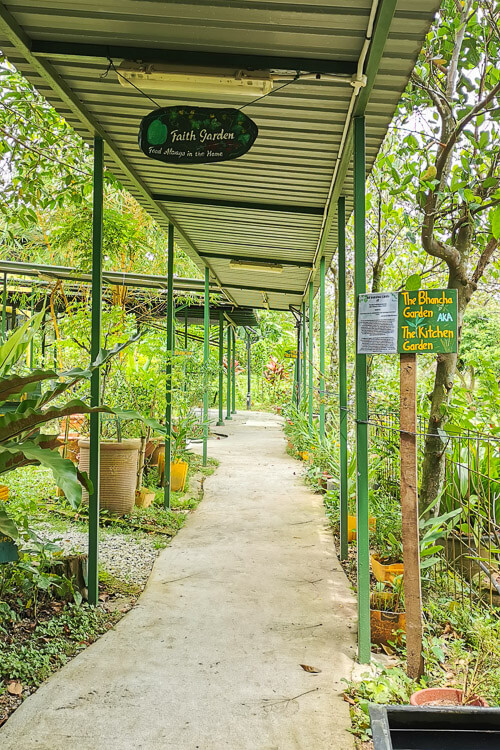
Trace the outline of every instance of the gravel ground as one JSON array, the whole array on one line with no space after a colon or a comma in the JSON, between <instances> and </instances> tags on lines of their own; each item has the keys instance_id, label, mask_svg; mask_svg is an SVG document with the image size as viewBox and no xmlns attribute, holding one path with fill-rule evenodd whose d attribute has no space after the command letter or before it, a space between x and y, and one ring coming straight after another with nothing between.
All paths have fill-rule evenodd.
<instances>
[{"instance_id":1,"label":"gravel ground","mask_svg":"<svg viewBox=\"0 0 500 750\"><path fill-rule=\"evenodd\" d=\"M161 550L155 548L155 542L146 538L136 538L131 535L114 534L108 533L101 533L99 545L99 562L105 570L119 579L144 586L148 579L155 560ZM65 553L74 552L87 552L87 533L69 529L65 531L55 530L48 524L39 524L36 530L42 537L58 543L63 549Z\"/></svg>"}]
</instances>

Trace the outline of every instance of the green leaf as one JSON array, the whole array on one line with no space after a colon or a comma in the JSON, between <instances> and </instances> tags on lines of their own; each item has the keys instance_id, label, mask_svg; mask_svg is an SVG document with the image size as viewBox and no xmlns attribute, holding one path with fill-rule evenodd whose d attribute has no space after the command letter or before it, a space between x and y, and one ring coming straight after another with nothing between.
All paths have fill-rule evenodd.
<instances>
[{"instance_id":1,"label":"green leaf","mask_svg":"<svg viewBox=\"0 0 500 750\"><path fill-rule=\"evenodd\" d=\"M82 486L78 478L78 474L76 466L68 459L63 458L57 450L44 449L35 441L28 440L21 443L13 442L4 443L0 447L0 454L7 453L14 455L21 453L31 462L37 462L44 466L51 469L52 473L57 484L64 492L67 499L74 508L78 508L81 503L82 497Z\"/></svg>"},{"instance_id":2,"label":"green leaf","mask_svg":"<svg viewBox=\"0 0 500 750\"><path fill-rule=\"evenodd\" d=\"M406 281L405 288L408 291L418 291L421 287L421 278L419 274L413 274L408 277Z\"/></svg>"},{"instance_id":3,"label":"green leaf","mask_svg":"<svg viewBox=\"0 0 500 750\"><path fill-rule=\"evenodd\" d=\"M107 407L96 407L92 408L79 399L74 399L63 406L50 408L44 411L34 408L35 401L23 401L15 412L7 413L0 417L0 448L3 441L10 440L23 434L23 433L32 431L39 426L55 419L74 414L89 414L95 412L99 412L114 413Z\"/></svg>"},{"instance_id":4,"label":"green leaf","mask_svg":"<svg viewBox=\"0 0 500 750\"><path fill-rule=\"evenodd\" d=\"M12 519L8 515L5 509L3 502L0 502L0 534L10 537L12 539L17 539L19 535L18 529L16 525Z\"/></svg>"},{"instance_id":5,"label":"green leaf","mask_svg":"<svg viewBox=\"0 0 500 750\"><path fill-rule=\"evenodd\" d=\"M493 235L495 239L500 239L500 205L490 211L489 217L491 224L491 230Z\"/></svg>"}]
</instances>

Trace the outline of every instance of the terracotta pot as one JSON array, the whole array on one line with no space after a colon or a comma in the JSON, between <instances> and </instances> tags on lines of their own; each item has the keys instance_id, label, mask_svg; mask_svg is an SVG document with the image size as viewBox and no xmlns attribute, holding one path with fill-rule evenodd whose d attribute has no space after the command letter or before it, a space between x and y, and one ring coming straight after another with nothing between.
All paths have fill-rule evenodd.
<instances>
[{"instance_id":1,"label":"terracotta pot","mask_svg":"<svg viewBox=\"0 0 500 750\"><path fill-rule=\"evenodd\" d=\"M377 555L373 555L371 558L371 563L372 571L376 579L381 582L393 583L395 578L398 576L403 575L404 568L402 563L397 563L386 565L382 563Z\"/></svg>"},{"instance_id":2,"label":"terracotta pot","mask_svg":"<svg viewBox=\"0 0 500 750\"><path fill-rule=\"evenodd\" d=\"M466 705L471 706L488 707L488 703L484 699L477 696L473 696L465 703L463 703L463 691L458 689L450 688L429 688L415 692L410 698L410 705L417 706L441 706L445 705L456 706Z\"/></svg>"},{"instance_id":3,"label":"terracotta pot","mask_svg":"<svg viewBox=\"0 0 500 750\"><path fill-rule=\"evenodd\" d=\"M356 541L357 536L357 516L348 516L348 542ZM375 532L376 528L376 517L369 517L369 532Z\"/></svg>"},{"instance_id":4,"label":"terracotta pot","mask_svg":"<svg viewBox=\"0 0 500 750\"><path fill-rule=\"evenodd\" d=\"M398 643L402 642L402 635L399 631L406 632L406 616L404 612L402 613L371 608L370 612L371 642L381 645L387 645L389 642ZM384 598L393 597L390 593L381 592L375 596L380 599L380 597ZM371 601L371 606L376 604L376 600L372 594Z\"/></svg>"},{"instance_id":5,"label":"terracotta pot","mask_svg":"<svg viewBox=\"0 0 500 750\"><path fill-rule=\"evenodd\" d=\"M75 433L69 433L66 440L64 434L60 434L58 437L61 443L59 448L59 452L62 456L67 458L72 461L75 465L78 464L79 450L79 444L80 436Z\"/></svg>"},{"instance_id":6,"label":"terracotta pot","mask_svg":"<svg viewBox=\"0 0 500 750\"><path fill-rule=\"evenodd\" d=\"M102 441L100 445L100 508L116 515L124 515L132 512L135 502L135 492L136 488L139 450L141 443L140 439L128 439L121 442L110 442ZM79 442L80 455L79 466L80 470L88 472L89 468L89 449L90 441L82 438ZM88 493L83 489L83 501L88 503Z\"/></svg>"}]
</instances>

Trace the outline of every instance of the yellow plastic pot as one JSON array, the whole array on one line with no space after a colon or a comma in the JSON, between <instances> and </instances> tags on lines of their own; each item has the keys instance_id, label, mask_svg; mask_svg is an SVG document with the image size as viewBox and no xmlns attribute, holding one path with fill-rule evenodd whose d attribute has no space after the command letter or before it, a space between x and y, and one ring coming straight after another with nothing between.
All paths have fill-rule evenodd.
<instances>
[{"instance_id":1,"label":"yellow plastic pot","mask_svg":"<svg viewBox=\"0 0 500 750\"><path fill-rule=\"evenodd\" d=\"M352 542L356 540L357 536L357 517L348 515L348 542ZM370 532L375 532L376 528L376 517L369 517L369 528Z\"/></svg>"},{"instance_id":2,"label":"yellow plastic pot","mask_svg":"<svg viewBox=\"0 0 500 750\"><path fill-rule=\"evenodd\" d=\"M171 475L170 479L171 483L171 490L175 492L182 491L184 490L187 475L188 467L188 463L184 461L180 460L175 462L171 462Z\"/></svg>"},{"instance_id":3,"label":"yellow plastic pot","mask_svg":"<svg viewBox=\"0 0 500 750\"><path fill-rule=\"evenodd\" d=\"M389 583L393 583L395 578L398 576L403 575L404 571L403 563L397 563L386 565L382 563L377 555L371 555L371 563L372 571L376 579L380 582Z\"/></svg>"},{"instance_id":4,"label":"yellow plastic pot","mask_svg":"<svg viewBox=\"0 0 500 750\"><path fill-rule=\"evenodd\" d=\"M8 487L4 485L0 485L0 500L3 501L7 501L9 496L9 489Z\"/></svg>"}]
</instances>

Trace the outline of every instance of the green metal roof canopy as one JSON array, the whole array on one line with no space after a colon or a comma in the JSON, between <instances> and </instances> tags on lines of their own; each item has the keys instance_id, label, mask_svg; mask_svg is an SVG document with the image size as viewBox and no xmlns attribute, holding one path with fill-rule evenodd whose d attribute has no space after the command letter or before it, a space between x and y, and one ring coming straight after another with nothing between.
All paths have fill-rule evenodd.
<instances>
[{"instance_id":1,"label":"green metal roof canopy","mask_svg":"<svg viewBox=\"0 0 500 750\"><path fill-rule=\"evenodd\" d=\"M134 0L35 0L0 1L0 49L88 142L96 134L104 138L107 164L162 226L174 223L177 242L201 268L208 265L214 286L223 291L229 301L241 306L286 309L303 301L310 279L319 284L318 266L323 254L329 264L337 242L335 214L339 194L346 196L348 214L352 207L353 180L351 170L352 116L367 114L367 166L371 167L438 4L437 0L353 0L316 0L313 5L297 0L216 0L192 2L138 2ZM259 126L259 136L249 153L233 161L208 165L164 165L148 159L136 146L139 123L155 106L137 90L121 85L113 69L108 69L108 57L118 66L124 60L245 68L302 76L244 110ZM177 95L160 92L152 95L163 106L177 103L241 107L241 98ZM230 267L231 259L273 262L282 266L281 274Z\"/></svg>"}]
</instances>

